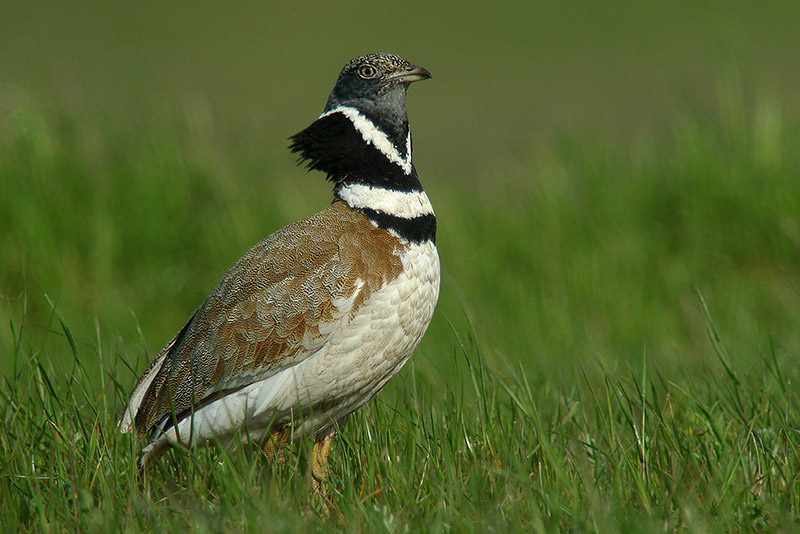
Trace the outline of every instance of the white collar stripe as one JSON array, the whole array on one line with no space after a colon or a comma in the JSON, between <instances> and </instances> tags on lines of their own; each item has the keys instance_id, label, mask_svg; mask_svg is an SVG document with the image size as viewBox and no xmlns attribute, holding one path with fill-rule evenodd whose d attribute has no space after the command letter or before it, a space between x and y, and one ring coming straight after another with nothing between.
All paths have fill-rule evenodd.
<instances>
[{"instance_id":1,"label":"white collar stripe","mask_svg":"<svg viewBox=\"0 0 800 534\"><path fill-rule=\"evenodd\" d=\"M363 184L349 184L342 187L338 192L338 196L354 209L372 209L388 215L409 219L434 214L433 207L424 191L400 191Z\"/></svg>"},{"instance_id":2,"label":"white collar stripe","mask_svg":"<svg viewBox=\"0 0 800 534\"><path fill-rule=\"evenodd\" d=\"M372 145L391 161L401 167L406 175L410 175L412 171L411 148L410 132L407 138L406 143L407 153L405 157L401 156L398 150L390 140L386 134L382 131L370 120L354 108L341 106L321 114L320 118L336 113L341 113L351 121L355 128L361 135L365 142Z\"/></svg>"}]
</instances>

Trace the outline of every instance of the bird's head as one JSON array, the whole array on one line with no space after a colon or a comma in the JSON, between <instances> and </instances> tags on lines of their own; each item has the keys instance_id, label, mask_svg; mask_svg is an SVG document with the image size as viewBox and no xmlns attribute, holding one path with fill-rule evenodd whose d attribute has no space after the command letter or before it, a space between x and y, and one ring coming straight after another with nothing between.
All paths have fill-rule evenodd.
<instances>
[{"instance_id":1,"label":"bird's head","mask_svg":"<svg viewBox=\"0 0 800 534\"><path fill-rule=\"evenodd\" d=\"M329 179L338 184L346 180L368 183L382 183L397 189L421 190L411 158L411 138L406 111L405 97L408 86L413 82L430 78L430 71L392 54L371 54L355 58L344 66L329 96L324 112L308 127L292 137L291 150L300 154L300 159L308 161L308 167L326 172Z\"/></svg>"},{"instance_id":2,"label":"bird's head","mask_svg":"<svg viewBox=\"0 0 800 534\"><path fill-rule=\"evenodd\" d=\"M360 56L349 61L342 70L327 102L325 112L340 107L351 107L369 113L378 109L385 113L405 115L405 96L408 86L413 82L430 78L431 74L427 69L413 64L396 55L383 53Z\"/></svg>"}]
</instances>

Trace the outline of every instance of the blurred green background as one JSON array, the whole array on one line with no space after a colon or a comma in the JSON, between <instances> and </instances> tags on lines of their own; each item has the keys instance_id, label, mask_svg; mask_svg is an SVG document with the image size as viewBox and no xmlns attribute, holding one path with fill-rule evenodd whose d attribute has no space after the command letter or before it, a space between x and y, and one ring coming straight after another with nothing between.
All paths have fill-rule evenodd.
<instances>
[{"instance_id":1,"label":"blurred green background","mask_svg":"<svg viewBox=\"0 0 800 534\"><path fill-rule=\"evenodd\" d=\"M66 343L59 347L47 331L59 331L44 294L57 304L83 352L122 356L141 371L146 358L172 337L229 267L248 247L279 227L322 208L330 199L329 184L295 166L286 139L319 115L340 68L351 56L389 50L431 69L434 79L411 89L408 100L417 167L440 217L443 285L439 311L414 363L434 376L445 376L460 341L473 335L492 362L512 367L518 362L535 377L551 376L566 363L637 361L644 355L666 370L704 363L710 356L697 291L704 295L728 342L745 359L773 344L786 356L800 349L798 284L800 269L797 92L800 76L799 2L417 2L391 3L149 2L4 2L0 10L0 287L6 302L0 311L2 347L13 347L23 327L28 354L71 362ZM3 358L4 373L18 366Z\"/></svg>"},{"instance_id":2,"label":"blurred green background","mask_svg":"<svg viewBox=\"0 0 800 534\"><path fill-rule=\"evenodd\" d=\"M300 129L319 112L341 66L352 56L374 51L392 51L430 68L436 80L412 93L410 108L418 146L418 167L476 179L496 162L528 154L533 143L554 133L637 136L640 132L669 127L676 107L687 100L711 106L719 97L715 83L721 73L737 72L750 82L747 90L773 89L791 115L799 110L795 94L800 80L800 33L796 28L800 5L791 1L742 2L634 2L609 2L263 2L4 2L0 16L0 76L4 93L21 89L44 99L48 106L93 115L149 116L184 108L187 113L206 113L211 120L264 130L263 147L281 152L287 136Z\"/></svg>"}]
</instances>

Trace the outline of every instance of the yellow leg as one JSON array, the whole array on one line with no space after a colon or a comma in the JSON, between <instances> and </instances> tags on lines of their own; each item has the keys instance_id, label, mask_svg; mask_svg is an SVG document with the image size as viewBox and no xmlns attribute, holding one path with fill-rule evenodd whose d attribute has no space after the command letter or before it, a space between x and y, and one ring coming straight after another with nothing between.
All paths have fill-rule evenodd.
<instances>
[{"instance_id":1,"label":"yellow leg","mask_svg":"<svg viewBox=\"0 0 800 534\"><path fill-rule=\"evenodd\" d=\"M284 452L284 448L291 436L291 428L288 426L280 430L274 432L267 438L262 447L262 449L268 460L273 463L282 464L285 462Z\"/></svg>"},{"instance_id":2,"label":"yellow leg","mask_svg":"<svg viewBox=\"0 0 800 534\"><path fill-rule=\"evenodd\" d=\"M320 495L323 499L324 505L327 511L327 504L325 500L327 492L328 466L328 457L334 433L332 432L316 439L313 447L311 459L311 479L313 493Z\"/></svg>"}]
</instances>

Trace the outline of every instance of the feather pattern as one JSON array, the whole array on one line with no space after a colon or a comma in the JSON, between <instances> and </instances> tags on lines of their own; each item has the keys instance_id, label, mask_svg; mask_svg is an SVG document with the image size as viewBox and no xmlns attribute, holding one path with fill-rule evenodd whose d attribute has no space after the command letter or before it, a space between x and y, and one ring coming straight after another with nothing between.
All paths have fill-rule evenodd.
<instances>
[{"instance_id":1,"label":"feather pattern","mask_svg":"<svg viewBox=\"0 0 800 534\"><path fill-rule=\"evenodd\" d=\"M179 414L210 396L266 378L301 361L322 347L343 317L353 314L374 290L400 274L402 264L396 251L401 246L398 239L369 223L364 215L349 209L344 202L336 201L326 210L284 228L253 247L228 273L183 329L152 363L133 392L120 426L124 432L135 426L138 436L144 436L151 427L172 413Z\"/></svg>"}]
</instances>

